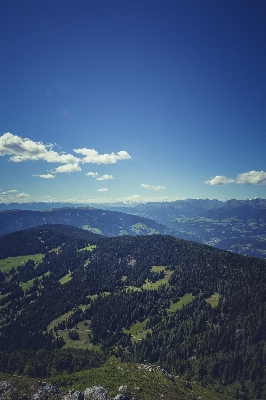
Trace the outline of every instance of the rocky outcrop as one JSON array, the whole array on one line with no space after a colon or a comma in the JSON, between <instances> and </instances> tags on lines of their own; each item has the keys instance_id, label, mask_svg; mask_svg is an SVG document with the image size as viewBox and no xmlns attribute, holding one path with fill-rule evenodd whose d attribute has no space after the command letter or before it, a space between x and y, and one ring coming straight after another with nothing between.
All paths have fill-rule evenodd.
<instances>
[{"instance_id":1,"label":"rocky outcrop","mask_svg":"<svg viewBox=\"0 0 266 400\"><path fill-rule=\"evenodd\" d=\"M0 381L0 400L4 399L8 399L16 390L12 385L10 382L6 381L2 381L1 383Z\"/></svg>"},{"instance_id":2,"label":"rocky outcrop","mask_svg":"<svg viewBox=\"0 0 266 400\"><path fill-rule=\"evenodd\" d=\"M56 399L61 399L63 396L63 392L57 387L45 382L38 381L35 385L33 385L32 389L37 389L36 393L32 396L31 400L45 400L53 398Z\"/></svg>"},{"instance_id":3,"label":"rocky outcrop","mask_svg":"<svg viewBox=\"0 0 266 400\"><path fill-rule=\"evenodd\" d=\"M57 387L51 384L46 382L39 381L33 385L30 390L30 394L19 395L19 393L16 394L16 399L29 400L47 400L51 399L56 400L136 400L132 397L127 395L128 387L125 385L119 387L118 390L119 393L113 398L109 398L108 395L107 389L100 385L86 388L84 392L82 392L72 389L67 392L63 392ZM3 380L0 384L0 400L8 400L14 396L14 392L16 393L16 389L12 385L11 383Z\"/></svg>"},{"instance_id":4,"label":"rocky outcrop","mask_svg":"<svg viewBox=\"0 0 266 400\"><path fill-rule=\"evenodd\" d=\"M108 400L107 393L107 391L104 387L100 386L95 386L87 388L86 387L84 394L84 399L87 400Z\"/></svg>"},{"instance_id":5,"label":"rocky outcrop","mask_svg":"<svg viewBox=\"0 0 266 400\"><path fill-rule=\"evenodd\" d=\"M75 389L71 389L64 397L64 400L84 400L84 393L76 390Z\"/></svg>"}]
</instances>

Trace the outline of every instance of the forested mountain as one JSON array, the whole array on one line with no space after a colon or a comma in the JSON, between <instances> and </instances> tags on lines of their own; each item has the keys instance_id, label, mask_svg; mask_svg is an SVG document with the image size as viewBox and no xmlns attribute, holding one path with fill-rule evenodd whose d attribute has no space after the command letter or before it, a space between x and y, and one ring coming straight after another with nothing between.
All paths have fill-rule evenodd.
<instances>
[{"instance_id":1,"label":"forested mountain","mask_svg":"<svg viewBox=\"0 0 266 400\"><path fill-rule=\"evenodd\" d=\"M42 224L69 224L109 236L147 234L159 233L172 235L184 239L251 256L266 258L266 199L240 200L231 200L224 202L218 200L200 199L188 199L171 202L154 202L130 205L116 203L101 205L102 210L89 207L61 208L57 209L43 210L47 203L26 203L25 208L32 207L43 211L10 210L0 213L0 234L6 233Z\"/></svg>"},{"instance_id":2,"label":"forested mountain","mask_svg":"<svg viewBox=\"0 0 266 400\"><path fill-rule=\"evenodd\" d=\"M117 208L117 210L131 213L153 219L169 227L178 233L178 237L200 243L205 244L251 256L266 258L266 199L238 200L233 199L225 202L214 200L204 199L206 200L188 199L173 202L153 203L148 203L129 208Z\"/></svg>"},{"instance_id":3,"label":"forested mountain","mask_svg":"<svg viewBox=\"0 0 266 400\"><path fill-rule=\"evenodd\" d=\"M71 225L99 233L108 236L129 235L158 234L165 234L176 235L172 229L161 224L155 221L130 214L121 213L121 212L96 209L89 207L82 208L63 208L40 211L20 210L8 210L0 212L0 235L44 224L62 224Z\"/></svg>"},{"instance_id":4,"label":"forested mountain","mask_svg":"<svg viewBox=\"0 0 266 400\"><path fill-rule=\"evenodd\" d=\"M104 237L77 228L61 226L43 226L3 236L0 243L1 253L1 294L0 371L39 377L48 377L64 372L71 373L102 364L113 355L120 360L156 364L173 375L180 375L207 385L234 385L236 398L257 399L266 398L265 383L266 353L266 260L252 258L164 235ZM8 259L4 247L8 249Z\"/></svg>"}]
</instances>

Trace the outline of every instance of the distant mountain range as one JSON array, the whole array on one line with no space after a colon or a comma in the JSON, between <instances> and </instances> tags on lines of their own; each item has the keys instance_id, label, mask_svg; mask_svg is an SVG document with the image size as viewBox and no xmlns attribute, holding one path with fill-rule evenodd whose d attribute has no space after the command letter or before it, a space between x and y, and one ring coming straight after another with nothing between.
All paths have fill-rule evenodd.
<instances>
[{"instance_id":1,"label":"distant mountain range","mask_svg":"<svg viewBox=\"0 0 266 400\"><path fill-rule=\"evenodd\" d=\"M123 212L130 212L137 215L156 220L158 222L162 223L177 232L178 237L214 246L219 248L236 252L246 255L266 258L266 200L257 198L250 200L236 200L234 199L223 202L216 200L198 200L194 199L182 200L169 203L168 202L139 204L134 207L125 207ZM123 211L118 206L117 210Z\"/></svg>"},{"instance_id":2,"label":"distant mountain range","mask_svg":"<svg viewBox=\"0 0 266 400\"><path fill-rule=\"evenodd\" d=\"M87 207L81 208L63 208L40 211L20 210L4 211L0 212L0 235L45 224L59 224L70 225L84 229L99 234L112 237L113 236L130 235L134 236L138 235L159 234L176 236L176 233L170 228L152 220L131 214L127 214L115 211L101 210Z\"/></svg>"},{"instance_id":3,"label":"distant mountain range","mask_svg":"<svg viewBox=\"0 0 266 400\"><path fill-rule=\"evenodd\" d=\"M207 199L188 199L171 202L126 203L111 203L98 205L99 208L75 206L62 208L62 203L36 203L14 204L8 205L17 211L0 211L0 235L10 232L44 224L68 224L86 229L109 236L128 235L138 235L158 233L176 236L184 239L251 256L266 258L266 199L238 200L233 199L225 202ZM21 207L38 209L43 211L17 210ZM46 206L46 211L42 210Z\"/></svg>"}]
</instances>

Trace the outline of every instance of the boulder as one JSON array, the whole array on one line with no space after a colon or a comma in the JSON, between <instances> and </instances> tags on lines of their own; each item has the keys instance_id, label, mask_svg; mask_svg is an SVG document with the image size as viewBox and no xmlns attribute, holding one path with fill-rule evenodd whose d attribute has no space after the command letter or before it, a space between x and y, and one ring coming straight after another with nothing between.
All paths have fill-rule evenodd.
<instances>
[{"instance_id":1,"label":"boulder","mask_svg":"<svg viewBox=\"0 0 266 400\"><path fill-rule=\"evenodd\" d=\"M31 389L37 389L37 390L35 394L34 393L31 399L34 400L44 400L52 398L56 398L61 399L63 394L63 392L57 387L45 382L39 381L31 387L33 388Z\"/></svg>"},{"instance_id":2,"label":"boulder","mask_svg":"<svg viewBox=\"0 0 266 400\"><path fill-rule=\"evenodd\" d=\"M101 386L96 386L90 387L85 389L84 395L84 399L87 400L108 400L107 394L107 390L103 387L100 385Z\"/></svg>"},{"instance_id":3,"label":"boulder","mask_svg":"<svg viewBox=\"0 0 266 400\"><path fill-rule=\"evenodd\" d=\"M6 381L2 381L1 383L0 381L0 400L8 398L12 393L16 391L16 390L12 385L10 382Z\"/></svg>"}]
</instances>

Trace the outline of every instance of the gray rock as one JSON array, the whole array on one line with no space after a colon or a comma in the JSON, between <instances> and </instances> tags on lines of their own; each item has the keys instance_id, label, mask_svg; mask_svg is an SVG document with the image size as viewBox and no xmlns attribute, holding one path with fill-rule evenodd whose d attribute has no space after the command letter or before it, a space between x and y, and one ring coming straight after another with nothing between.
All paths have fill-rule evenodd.
<instances>
[{"instance_id":1,"label":"gray rock","mask_svg":"<svg viewBox=\"0 0 266 400\"><path fill-rule=\"evenodd\" d=\"M64 400L84 400L84 393L76 390L75 389L71 389L64 397Z\"/></svg>"},{"instance_id":2,"label":"gray rock","mask_svg":"<svg viewBox=\"0 0 266 400\"><path fill-rule=\"evenodd\" d=\"M38 381L32 388L35 389L36 387L37 391L34 395L33 395L31 399L34 400L45 400L53 397L56 398L62 398L63 392L57 387L45 382Z\"/></svg>"},{"instance_id":3,"label":"gray rock","mask_svg":"<svg viewBox=\"0 0 266 400\"><path fill-rule=\"evenodd\" d=\"M108 400L107 395L107 391L104 387L100 386L94 386L85 389L84 396L85 400Z\"/></svg>"},{"instance_id":4,"label":"gray rock","mask_svg":"<svg viewBox=\"0 0 266 400\"><path fill-rule=\"evenodd\" d=\"M1 383L0 381L0 400L8 398L12 393L16 391L16 390L12 385L10 382L6 381L2 381Z\"/></svg>"}]
</instances>

